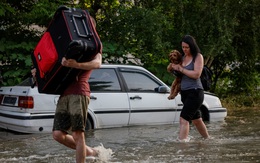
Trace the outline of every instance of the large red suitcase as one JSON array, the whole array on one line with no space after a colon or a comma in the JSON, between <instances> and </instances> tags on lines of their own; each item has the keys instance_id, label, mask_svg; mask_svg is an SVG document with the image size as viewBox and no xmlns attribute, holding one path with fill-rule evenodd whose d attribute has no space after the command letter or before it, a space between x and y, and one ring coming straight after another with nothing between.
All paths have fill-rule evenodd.
<instances>
[{"instance_id":1,"label":"large red suitcase","mask_svg":"<svg viewBox=\"0 0 260 163\"><path fill-rule=\"evenodd\" d=\"M76 77L81 71L77 69L74 69L62 66L61 63L62 57L72 58L80 62L90 61L96 54L102 50L102 45L99 37L95 29L95 27L87 10L77 9L73 8L69 8L65 6L60 6L57 10L45 33L44 33L34 50L32 57L33 64L36 69L36 79L39 93L54 94L62 94L65 89L74 81Z\"/></svg>"}]
</instances>

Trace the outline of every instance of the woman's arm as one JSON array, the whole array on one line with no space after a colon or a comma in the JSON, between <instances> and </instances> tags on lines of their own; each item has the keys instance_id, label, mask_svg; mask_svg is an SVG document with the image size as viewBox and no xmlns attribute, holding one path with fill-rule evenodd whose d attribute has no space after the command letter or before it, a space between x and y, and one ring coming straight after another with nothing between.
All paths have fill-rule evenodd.
<instances>
[{"instance_id":1,"label":"woman's arm","mask_svg":"<svg viewBox=\"0 0 260 163\"><path fill-rule=\"evenodd\" d=\"M198 55L195 60L194 66L194 70L190 70L186 69L180 65L178 65L172 64L172 68L177 71L181 72L181 73L186 75L187 76L191 78L196 79L200 78L203 68L204 64L204 60L202 54L198 54Z\"/></svg>"},{"instance_id":2,"label":"woman's arm","mask_svg":"<svg viewBox=\"0 0 260 163\"><path fill-rule=\"evenodd\" d=\"M172 64L171 62L167 67L167 71L170 72L172 72L173 71Z\"/></svg>"}]
</instances>

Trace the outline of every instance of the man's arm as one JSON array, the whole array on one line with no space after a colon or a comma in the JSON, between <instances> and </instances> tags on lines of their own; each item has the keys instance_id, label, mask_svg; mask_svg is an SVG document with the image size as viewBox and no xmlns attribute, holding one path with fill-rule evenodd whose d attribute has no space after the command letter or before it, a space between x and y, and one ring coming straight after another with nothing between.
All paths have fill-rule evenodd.
<instances>
[{"instance_id":1,"label":"man's arm","mask_svg":"<svg viewBox=\"0 0 260 163\"><path fill-rule=\"evenodd\" d=\"M85 70L89 70L96 69L100 68L102 61L102 56L99 52L92 61L84 62L80 63L73 59L67 59L64 57L63 56L61 64L64 66L78 69Z\"/></svg>"}]
</instances>

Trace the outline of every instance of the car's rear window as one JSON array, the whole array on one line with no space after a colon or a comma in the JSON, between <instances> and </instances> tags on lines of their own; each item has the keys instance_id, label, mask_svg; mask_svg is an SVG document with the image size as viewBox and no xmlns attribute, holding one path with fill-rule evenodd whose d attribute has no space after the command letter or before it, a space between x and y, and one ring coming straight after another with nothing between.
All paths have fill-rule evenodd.
<instances>
[{"instance_id":1,"label":"car's rear window","mask_svg":"<svg viewBox=\"0 0 260 163\"><path fill-rule=\"evenodd\" d=\"M26 79L16 86L31 86L31 78L28 78Z\"/></svg>"}]
</instances>

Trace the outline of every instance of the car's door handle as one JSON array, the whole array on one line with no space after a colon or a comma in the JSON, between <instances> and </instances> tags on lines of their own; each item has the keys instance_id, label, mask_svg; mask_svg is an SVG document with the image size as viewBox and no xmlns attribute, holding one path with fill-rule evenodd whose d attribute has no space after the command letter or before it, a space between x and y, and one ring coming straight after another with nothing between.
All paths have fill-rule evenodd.
<instances>
[{"instance_id":1,"label":"car's door handle","mask_svg":"<svg viewBox=\"0 0 260 163\"><path fill-rule=\"evenodd\" d=\"M138 96L133 96L135 97L130 97L131 100L138 99L142 99L142 97Z\"/></svg>"},{"instance_id":2,"label":"car's door handle","mask_svg":"<svg viewBox=\"0 0 260 163\"><path fill-rule=\"evenodd\" d=\"M97 97L93 96L90 96L90 99L95 100L97 100Z\"/></svg>"}]
</instances>

